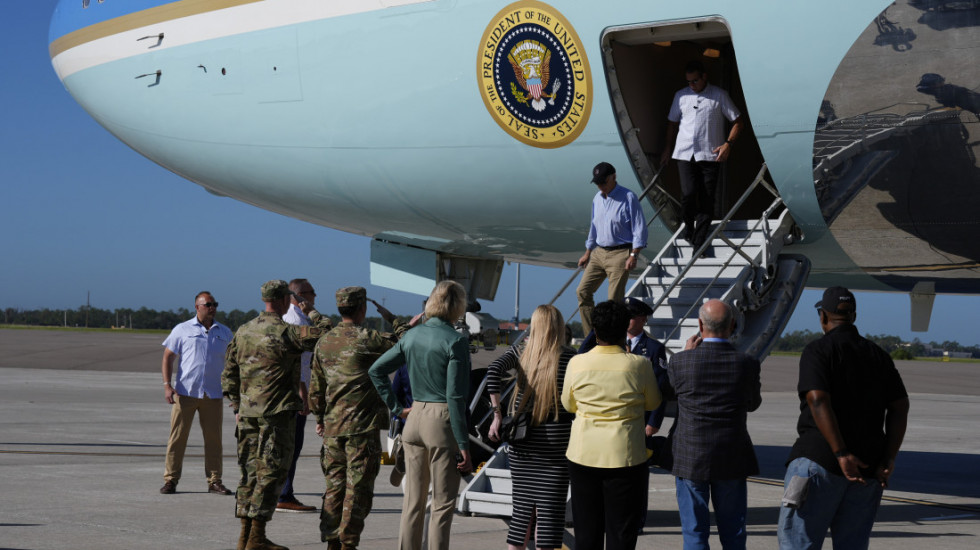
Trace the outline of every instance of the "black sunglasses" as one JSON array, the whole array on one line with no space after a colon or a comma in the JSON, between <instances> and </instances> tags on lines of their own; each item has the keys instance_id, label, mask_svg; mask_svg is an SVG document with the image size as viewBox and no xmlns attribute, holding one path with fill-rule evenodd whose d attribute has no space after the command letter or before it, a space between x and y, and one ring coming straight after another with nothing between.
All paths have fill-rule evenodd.
<instances>
[{"instance_id":1,"label":"black sunglasses","mask_svg":"<svg viewBox=\"0 0 980 550\"><path fill-rule=\"evenodd\" d=\"M217 308L219 304L218 302L204 302L206 303L198 304L198 305L206 307L212 307Z\"/></svg>"}]
</instances>

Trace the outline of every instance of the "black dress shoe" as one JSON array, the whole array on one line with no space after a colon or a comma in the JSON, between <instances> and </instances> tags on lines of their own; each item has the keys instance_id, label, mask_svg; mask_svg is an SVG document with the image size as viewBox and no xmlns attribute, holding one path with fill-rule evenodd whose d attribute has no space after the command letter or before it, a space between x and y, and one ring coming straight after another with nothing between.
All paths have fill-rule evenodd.
<instances>
[{"instance_id":1,"label":"black dress shoe","mask_svg":"<svg viewBox=\"0 0 980 550\"><path fill-rule=\"evenodd\" d=\"M209 484L208 489L209 493L224 495L230 495L234 493L228 489L219 481Z\"/></svg>"},{"instance_id":2,"label":"black dress shoe","mask_svg":"<svg viewBox=\"0 0 980 550\"><path fill-rule=\"evenodd\" d=\"M175 494L176 490L176 481L166 480L164 485L161 487L159 492L162 494Z\"/></svg>"}]
</instances>

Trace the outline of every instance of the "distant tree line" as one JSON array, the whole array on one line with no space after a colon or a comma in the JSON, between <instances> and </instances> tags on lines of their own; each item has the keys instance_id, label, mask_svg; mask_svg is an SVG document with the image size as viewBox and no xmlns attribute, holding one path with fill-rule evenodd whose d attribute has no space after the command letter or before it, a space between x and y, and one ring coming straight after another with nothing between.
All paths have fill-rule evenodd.
<instances>
[{"instance_id":1,"label":"distant tree line","mask_svg":"<svg viewBox=\"0 0 980 550\"><path fill-rule=\"evenodd\" d=\"M955 341L934 342L924 343L917 338L910 342L904 342L898 336L882 335L864 335L865 338L874 342L897 359L909 359L931 355L940 350L945 351L970 353L972 358L980 358L980 345L965 346ZM806 345L822 336L823 332L816 332L808 330L785 332L775 343L772 351L791 352L801 352Z\"/></svg>"},{"instance_id":2,"label":"distant tree line","mask_svg":"<svg viewBox=\"0 0 980 550\"><path fill-rule=\"evenodd\" d=\"M139 309L121 308L113 310L82 306L73 310L53 310L49 309L27 310L8 308L3 310L2 324L34 326L58 326L100 328L119 328L171 330L176 325L192 318L196 314L186 308L168 311L158 311L143 307ZM215 317L217 321L227 326L233 331L238 329L241 325L258 316L260 312L254 309L247 311L236 309L227 312L219 310ZM379 317L368 317L363 324L367 327L382 331L392 329ZM336 313L329 316L335 325L342 319ZM409 316L397 317L406 322L410 320Z\"/></svg>"}]
</instances>

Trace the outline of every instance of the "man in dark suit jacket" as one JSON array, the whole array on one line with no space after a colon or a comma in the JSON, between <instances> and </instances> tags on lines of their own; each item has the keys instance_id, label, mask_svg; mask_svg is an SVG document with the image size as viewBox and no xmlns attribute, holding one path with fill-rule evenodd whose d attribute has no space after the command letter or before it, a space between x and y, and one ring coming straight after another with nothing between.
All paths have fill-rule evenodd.
<instances>
[{"instance_id":1,"label":"man in dark suit jacket","mask_svg":"<svg viewBox=\"0 0 980 550\"><path fill-rule=\"evenodd\" d=\"M728 340L735 327L732 308L719 300L709 300L699 310L700 334L689 338L684 351L674 354L668 366L669 381L677 396L678 408L677 428L672 437L674 461L672 472L676 477L676 492L685 550L707 549L710 529L708 503L710 499L714 506L719 535L724 550L746 548L745 518L747 506L746 476L759 473L758 464L746 425L747 413L756 410L761 403L760 362L736 349Z\"/></svg>"}]
</instances>

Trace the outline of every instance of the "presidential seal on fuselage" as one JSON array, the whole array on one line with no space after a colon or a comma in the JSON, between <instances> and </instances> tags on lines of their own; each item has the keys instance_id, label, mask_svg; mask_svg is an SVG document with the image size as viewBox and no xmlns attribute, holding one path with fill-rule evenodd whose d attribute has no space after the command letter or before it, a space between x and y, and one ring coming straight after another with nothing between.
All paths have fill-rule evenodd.
<instances>
[{"instance_id":1,"label":"presidential seal on fuselage","mask_svg":"<svg viewBox=\"0 0 980 550\"><path fill-rule=\"evenodd\" d=\"M543 148L557 148L573 142L587 125L592 103L591 73L584 47L568 21L552 6L532 0L526 0L511 4L499 12L488 26L481 40L477 71L481 94L488 111L502 129L525 144Z\"/></svg>"}]
</instances>

